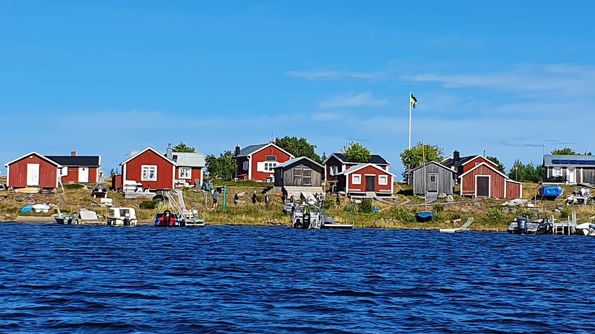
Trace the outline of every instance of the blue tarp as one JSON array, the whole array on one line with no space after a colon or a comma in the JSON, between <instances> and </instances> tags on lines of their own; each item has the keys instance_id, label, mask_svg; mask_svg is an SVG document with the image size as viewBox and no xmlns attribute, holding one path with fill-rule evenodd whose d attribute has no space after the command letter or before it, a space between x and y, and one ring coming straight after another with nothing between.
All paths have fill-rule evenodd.
<instances>
[{"instance_id":1,"label":"blue tarp","mask_svg":"<svg viewBox=\"0 0 595 334\"><path fill-rule=\"evenodd\" d=\"M562 195L563 190L561 186L557 185L550 185L546 186L542 186L540 190L541 197L548 198L556 198Z\"/></svg>"}]
</instances>

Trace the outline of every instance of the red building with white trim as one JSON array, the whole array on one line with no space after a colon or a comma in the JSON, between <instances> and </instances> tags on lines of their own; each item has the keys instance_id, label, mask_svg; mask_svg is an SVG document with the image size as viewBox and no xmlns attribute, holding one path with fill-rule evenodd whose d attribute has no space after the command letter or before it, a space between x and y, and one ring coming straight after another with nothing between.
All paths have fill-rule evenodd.
<instances>
[{"instance_id":1,"label":"red building with white trim","mask_svg":"<svg viewBox=\"0 0 595 334\"><path fill-rule=\"evenodd\" d=\"M60 179L63 184L71 184L75 183L86 184L92 184L100 182L101 174L100 168L101 166L101 156L79 156L76 151L72 151L70 156L45 156L49 159L56 162L61 166L60 173Z\"/></svg>"},{"instance_id":2,"label":"red building with white trim","mask_svg":"<svg viewBox=\"0 0 595 334\"><path fill-rule=\"evenodd\" d=\"M460 192L461 196L469 196L477 198L516 199L522 197L522 183L511 180L508 176L501 172L491 164L483 162L474 166L460 176Z\"/></svg>"},{"instance_id":3,"label":"red building with white trim","mask_svg":"<svg viewBox=\"0 0 595 334\"><path fill-rule=\"evenodd\" d=\"M369 193L373 193L378 196L392 196L394 189L394 174L390 173L384 168L375 164L369 163L365 164L359 164L351 167L335 175L337 180L336 191L342 191L351 196L363 196Z\"/></svg>"},{"instance_id":4,"label":"red building with white trim","mask_svg":"<svg viewBox=\"0 0 595 334\"><path fill-rule=\"evenodd\" d=\"M141 184L143 189L159 190L174 189L175 185L175 179L177 164L173 161L169 159L164 155L150 147L148 147L143 150L135 154L125 161L120 164L122 169L122 182L124 185L129 181L134 181Z\"/></svg>"},{"instance_id":5,"label":"red building with white trim","mask_svg":"<svg viewBox=\"0 0 595 334\"><path fill-rule=\"evenodd\" d=\"M235 155L237 167L237 179L260 181L265 182L274 182L274 168L278 165L294 158L293 155L283 149L274 143L269 143L267 144L251 145L241 149L237 145Z\"/></svg>"},{"instance_id":6,"label":"red building with white trim","mask_svg":"<svg viewBox=\"0 0 595 334\"><path fill-rule=\"evenodd\" d=\"M44 156L35 152L31 152L5 164L7 170L7 186L16 189L30 187L44 189L57 189L60 179L60 165Z\"/></svg>"}]
</instances>

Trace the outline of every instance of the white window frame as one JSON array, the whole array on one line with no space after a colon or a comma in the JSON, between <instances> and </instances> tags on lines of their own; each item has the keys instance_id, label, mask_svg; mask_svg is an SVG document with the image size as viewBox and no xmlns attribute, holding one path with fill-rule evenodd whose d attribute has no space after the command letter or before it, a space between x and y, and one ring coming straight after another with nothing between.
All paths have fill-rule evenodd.
<instances>
[{"instance_id":1,"label":"white window frame","mask_svg":"<svg viewBox=\"0 0 595 334\"><path fill-rule=\"evenodd\" d=\"M191 179L192 177L192 168L190 167L180 167L179 170L179 178L182 179Z\"/></svg>"},{"instance_id":2,"label":"white window frame","mask_svg":"<svg viewBox=\"0 0 595 334\"><path fill-rule=\"evenodd\" d=\"M68 174L68 167L66 166L67 167L62 167L60 170L60 176L67 176Z\"/></svg>"},{"instance_id":3,"label":"white window frame","mask_svg":"<svg viewBox=\"0 0 595 334\"><path fill-rule=\"evenodd\" d=\"M378 184L384 186L389 184L388 179L388 175L379 175L378 180Z\"/></svg>"},{"instance_id":4,"label":"white window frame","mask_svg":"<svg viewBox=\"0 0 595 334\"><path fill-rule=\"evenodd\" d=\"M334 165L332 166L330 166L330 175L333 176L334 176L339 173L338 168L339 170L338 166Z\"/></svg>"},{"instance_id":5,"label":"white window frame","mask_svg":"<svg viewBox=\"0 0 595 334\"><path fill-rule=\"evenodd\" d=\"M552 177L561 177L562 175L562 168L560 167L554 167L552 170Z\"/></svg>"},{"instance_id":6,"label":"white window frame","mask_svg":"<svg viewBox=\"0 0 595 334\"><path fill-rule=\"evenodd\" d=\"M157 181L157 172L158 170L157 165L142 165L141 168L141 181ZM154 172L152 178L150 175L151 170L152 171Z\"/></svg>"},{"instance_id":7,"label":"white window frame","mask_svg":"<svg viewBox=\"0 0 595 334\"><path fill-rule=\"evenodd\" d=\"M362 180L361 182L362 176L359 174L352 174L351 181L352 184L355 185L361 185Z\"/></svg>"}]
</instances>

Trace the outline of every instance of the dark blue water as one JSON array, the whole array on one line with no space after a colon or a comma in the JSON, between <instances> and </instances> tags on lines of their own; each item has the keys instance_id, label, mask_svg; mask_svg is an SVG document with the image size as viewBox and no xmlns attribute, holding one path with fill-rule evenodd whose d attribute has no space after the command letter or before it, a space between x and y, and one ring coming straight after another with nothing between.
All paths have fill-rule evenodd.
<instances>
[{"instance_id":1,"label":"dark blue water","mask_svg":"<svg viewBox=\"0 0 595 334\"><path fill-rule=\"evenodd\" d=\"M536 332L593 331L595 318L594 297L595 271L593 267L595 238L583 237L525 236L484 233L446 235L428 231L361 230L345 231L306 231L275 227L210 226L203 229L163 229L151 227L123 228L21 224L0 224L0 332L231 332L258 333L309 332L344 333L435 332Z\"/></svg>"}]
</instances>

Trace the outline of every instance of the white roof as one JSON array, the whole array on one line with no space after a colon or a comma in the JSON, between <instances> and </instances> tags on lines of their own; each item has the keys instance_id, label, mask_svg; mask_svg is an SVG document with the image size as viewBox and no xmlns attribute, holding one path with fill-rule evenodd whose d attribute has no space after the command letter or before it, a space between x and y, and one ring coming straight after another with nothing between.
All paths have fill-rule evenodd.
<instances>
[{"instance_id":1,"label":"white roof","mask_svg":"<svg viewBox=\"0 0 595 334\"><path fill-rule=\"evenodd\" d=\"M375 164L369 163L365 164L358 164L350 168L349 168L342 172L337 174L338 175L345 175L350 174L354 172L369 166L390 175L394 177L395 175Z\"/></svg>"},{"instance_id":2,"label":"white roof","mask_svg":"<svg viewBox=\"0 0 595 334\"><path fill-rule=\"evenodd\" d=\"M187 167L205 167L206 163L205 156L200 153L191 152L193 153L187 152L172 152L172 156L174 156L174 160L178 166Z\"/></svg>"}]
</instances>

